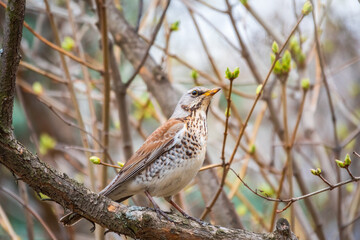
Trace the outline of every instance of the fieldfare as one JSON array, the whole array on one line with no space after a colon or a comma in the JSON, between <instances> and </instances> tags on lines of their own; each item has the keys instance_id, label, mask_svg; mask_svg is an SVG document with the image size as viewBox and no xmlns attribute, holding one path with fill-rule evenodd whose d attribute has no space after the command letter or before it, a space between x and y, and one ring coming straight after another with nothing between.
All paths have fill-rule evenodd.
<instances>
[{"instance_id":1,"label":"fieldfare","mask_svg":"<svg viewBox=\"0 0 360 240\"><path fill-rule=\"evenodd\" d=\"M176 194L184 188L195 176L202 165L205 157L207 141L207 113L212 98L221 88L209 89L202 87L194 87L182 96L169 120L162 125L149 136L144 143L126 163L109 185L98 194L106 196L117 202L121 202L139 193L145 193L154 206L158 215L161 215L170 220L168 216L160 209L151 196L163 197L180 212L186 217L194 219L188 215L172 200L172 196ZM81 219L80 215L76 213L69 213L59 220L65 225L73 225Z\"/></svg>"}]
</instances>

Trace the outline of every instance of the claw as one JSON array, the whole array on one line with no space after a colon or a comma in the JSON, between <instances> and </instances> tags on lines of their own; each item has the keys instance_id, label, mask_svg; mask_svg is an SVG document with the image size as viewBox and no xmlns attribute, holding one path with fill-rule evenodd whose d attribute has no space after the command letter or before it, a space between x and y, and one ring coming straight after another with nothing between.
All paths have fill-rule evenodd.
<instances>
[{"instance_id":1,"label":"claw","mask_svg":"<svg viewBox=\"0 0 360 240\"><path fill-rule=\"evenodd\" d=\"M161 216L165 218L167 220L173 223L174 223L176 222L172 219L164 212L159 208L155 208L155 210L160 220L161 218Z\"/></svg>"},{"instance_id":2,"label":"claw","mask_svg":"<svg viewBox=\"0 0 360 240\"><path fill-rule=\"evenodd\" d=\"M196 222L201 225L203 225L206 223L200 219L193 217L189 215L184 212L182 213L185 218L192 220Z\"/></svg>"},{"instance_id":3,"label":"claw","mask_svg":"<svg viewBox=\"0 0 360 240\"><path fill-rule=\"evenodd\" d=\"M181 207L176 204L171 198L171 197L169 198L165 198L165 200L166 200L180 212L185 218L190 219L196 222L201 225L205 225L205 222L201 220L196 218L189 215L183 210L182 211Z\"/></svg>"},{"instance_id":4,"label":"claw","mask_svg":"<svg viewBox=\"0 0 360 240\"><path fill-rule=\"evenodd\" d=\"M156 203L148 191L145 191L145 194L148 198L154 207L154 209L156 212L159 218L160 220L162 215L166 220L167 220L173 223L175 223L175 221L170 218L166 213L164 213Z\"/></svg>"}]
</instances>

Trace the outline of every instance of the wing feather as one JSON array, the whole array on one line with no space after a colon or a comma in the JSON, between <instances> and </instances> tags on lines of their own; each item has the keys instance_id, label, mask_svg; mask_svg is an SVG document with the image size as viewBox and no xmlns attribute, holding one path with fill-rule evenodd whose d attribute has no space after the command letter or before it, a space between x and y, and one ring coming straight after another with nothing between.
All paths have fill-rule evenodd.
<instances>
[{"instance_id":1,"label":"wing feather","mask_svg":"<svg viewBox=\"0 0 360 240\"><path fill-rule=\"evenodd\" d=\"M100 193L104 195L109 195L118 185L122 184L127 181L133 177L138 173L142 171L153 162L162 154L172 148L176 143L173 138L186 126L181 120L175 119L169 119L169 120L152 133L146 140L144 143L125 164L113 181Z\"/></svg>"}]
</instances>

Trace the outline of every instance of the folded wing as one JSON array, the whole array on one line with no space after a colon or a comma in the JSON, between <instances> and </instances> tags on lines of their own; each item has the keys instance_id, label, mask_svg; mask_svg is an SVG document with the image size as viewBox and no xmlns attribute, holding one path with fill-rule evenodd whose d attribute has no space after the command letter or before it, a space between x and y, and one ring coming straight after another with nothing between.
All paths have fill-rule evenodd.
<instances>
[{"instance_id":1,"label":"folded wing","mask_svg":"<svg viewBox=\"0 0 360 240\"><path fill-rule=\"evenodd\" d=\"M144 143L135 153L125 164L118 174L110 184L99 193L106 196L107 196L119 186L133 177L138 173L142 171L153 162L162 154L170 149L177 144L179 140L176 136L182 133L186 125L180 120L176 119L169 119L168 121L152 133L147 139Z\"/></svg>"}]
</instances>

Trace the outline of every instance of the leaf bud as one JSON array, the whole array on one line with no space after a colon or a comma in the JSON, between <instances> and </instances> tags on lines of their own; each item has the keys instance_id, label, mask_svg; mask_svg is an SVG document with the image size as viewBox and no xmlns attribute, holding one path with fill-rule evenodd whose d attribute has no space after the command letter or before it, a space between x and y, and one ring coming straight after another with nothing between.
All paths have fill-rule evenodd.
<instances>
[{"instance_id":1,"label":"leaf bud","mask_svg":"<svg viewBox=\"0 0 360 240\"><path fill-rule=\"evenodd\" d=\"M303 78L301 81L301 86L304 91L307 91L310 87L310 82L309 78Z\"/></svg>"},{"instance_id":2,"label":"leaf bud","mask_svg":"<svg viewBox=\"0 0 360 240\"><path fill-rule=\"evenodd\" d=\"M277 54L279 50L279 49L278 45L276 41L274 41L272 45L272 50L274 54Z\"/></svg>"},{"instance_id":3,"label":"leaf bud","mask_svg":"<svg viewBox=\"0 0 360 240\"><path fill-rule=\"evenodd\" d=\"M100 164L101 162L100 158L96 156L92 156L88 159L94 164Z\"/></svg>"},{"instance_id":4,"label":"leaf bud","mask_svg":"<svg viewBox=\"0 0 360 240\"><path fill-rule=\"evenodd\" d=\"M310 1L306 1L303 6L302 10L302 14L304 15L308 15L311 11L312 13L313 7Z\"/></svg>"}]
</instances>

